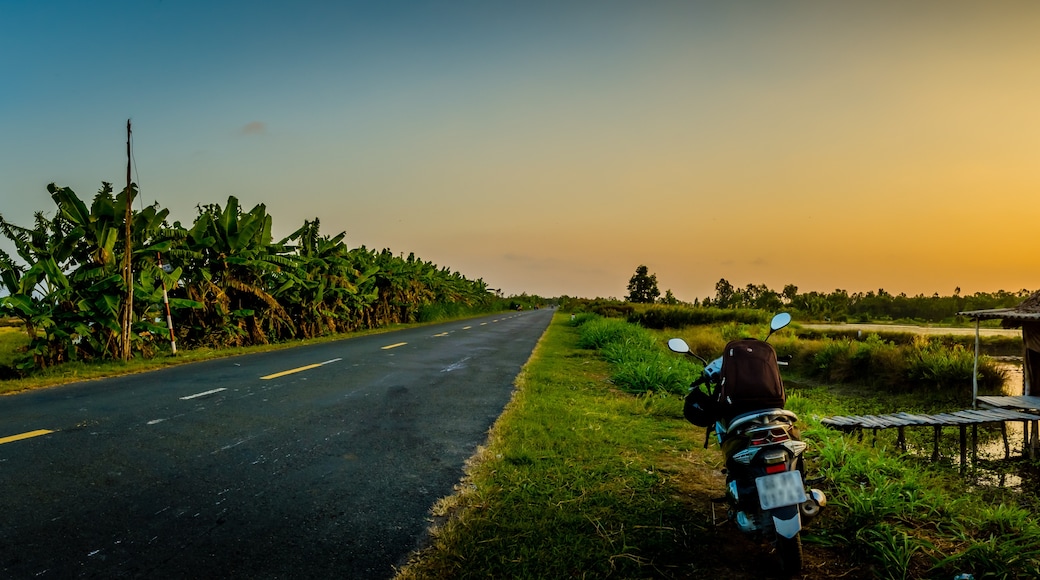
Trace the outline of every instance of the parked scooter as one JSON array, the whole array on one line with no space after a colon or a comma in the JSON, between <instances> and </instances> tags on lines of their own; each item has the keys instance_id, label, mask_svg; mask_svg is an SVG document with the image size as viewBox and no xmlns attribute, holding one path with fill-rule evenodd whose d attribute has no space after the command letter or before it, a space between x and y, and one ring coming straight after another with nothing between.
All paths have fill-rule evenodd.
<instances>
[{"instance_id":1,"label":"parked scooter","mask_svg":"<svg viewBox=\"0 0 1040 580\"><path fill-rule=\"evenodd\" d=\"M705 447L711 430L715 434L725 457L726 495L713 501L712 512L715 523L731 521L744 533L773 544L786 574L799 574L802 566L801 528L818 514L827 503L823 491L806 488L803 454L807 446L800 438L796 427L797 415L783 408L786 400L778 368L780 363L773 348L767 341L770 336L790 323L791 315L782 312L772 319L766 340L749 339L730 341L721 357L709 362L693 353L685 341L675 337L668 342L670 350L699 358L705 367L686 398L684 414L691 423L707 428ZM727 504L726 519L715 517L715 504Z\"/></svg>"}]
</instances>

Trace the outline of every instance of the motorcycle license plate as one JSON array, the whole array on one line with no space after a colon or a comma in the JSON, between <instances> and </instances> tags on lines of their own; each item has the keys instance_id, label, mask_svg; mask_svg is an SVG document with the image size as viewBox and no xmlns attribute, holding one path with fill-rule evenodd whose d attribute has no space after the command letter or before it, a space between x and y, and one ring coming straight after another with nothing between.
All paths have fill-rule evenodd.
<instances>
[{"instance_id":1,"label":"motorcycle license plate","mask_svg":"<svg viewBox=\"0 0 1040 580\"><path fill-rule=\"evenodd\" d=\"M800 504L806 501L804 486L800 471L795 470L756 478L756 484L762 509L767 510L780 507Z\"/></svg>"}]
</instances>

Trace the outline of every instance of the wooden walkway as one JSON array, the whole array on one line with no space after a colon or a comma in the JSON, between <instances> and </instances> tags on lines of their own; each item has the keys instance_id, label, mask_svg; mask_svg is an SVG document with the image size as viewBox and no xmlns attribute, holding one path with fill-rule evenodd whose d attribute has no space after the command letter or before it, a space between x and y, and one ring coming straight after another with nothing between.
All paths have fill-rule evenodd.
<instances>
[{"instance_id":1,"label":"wooden walkway","mask_svg":"<svg viewBox=\"0 0 1040 580\"><path fill-rule=\"evenodd\" d=\"M1037 455L1038 436L1030 437L1030 423L1033 433L1040 433L1037 426L1040 421L1040 414L1024 412L1040 410L1040 397L978 397L978 402L995 408L967 410L930 415L924 414L898 413L878 415L835 416L822 419L821 424L847 432L859 432L861 438L865 429L877 430L892 428L898 429L898 446L906 451L905 427L930 426L934 429L933 461L939 459L939 443L943 427L958 427L960 431L960 446L961 472L965 470L967 455L967 427L972 426L972 459L977 459L977 428L979 424L1000 423L1005 449L1005 456L1010 457L1010 449L1007 438L1006 423L1010 421L1023 421L1026 443L1024 451L1031 459ZM1016 402L1003 399L1016 399ZM1022 401L1017 399L1036 399ZM986 403L983 399L991 399Z\"/></svg>"}]
</instances>

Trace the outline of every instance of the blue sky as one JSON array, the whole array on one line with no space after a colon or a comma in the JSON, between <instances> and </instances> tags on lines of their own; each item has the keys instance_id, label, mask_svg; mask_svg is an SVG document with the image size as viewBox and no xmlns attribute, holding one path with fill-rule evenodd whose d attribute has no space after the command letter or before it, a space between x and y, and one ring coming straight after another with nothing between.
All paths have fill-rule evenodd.
<instances>
[{"instance_id":1,"label":"blue sky","mask_svg":"<svg viewBox=\"0 0 1040 580\"><path fill-rule=\"evenodd\" d=\"M621 297L636 266L646 263L664 288L687 300L712 295L716 280L829 291L838 288L927 294L1040 288L1034 227L1040 183L1040 39L1040 10L1034 3L886 2L173 2L7 2L0 5L0 215L28 226L35 211L53 211L46 183L70 186L88 200L104 181L125 182L125 120L133 120L135 173L146 203L156 201L184 223L193 221L196 206L238 197L244 207L266 203L279 236L318 216L325 234L347 233L347 244L411 253L513 293Z\"/></svg>"}]
</instances>

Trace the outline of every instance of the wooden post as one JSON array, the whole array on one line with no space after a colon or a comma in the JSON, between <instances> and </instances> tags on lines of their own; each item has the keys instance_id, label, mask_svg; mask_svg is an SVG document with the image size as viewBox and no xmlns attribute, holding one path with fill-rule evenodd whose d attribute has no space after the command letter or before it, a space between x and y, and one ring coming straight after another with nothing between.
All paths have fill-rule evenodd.
<instances>
[{"instance_id":1,"label":"wooden post","mask_svg":"<svg viewBox=\"0 0 1040 580\"><path fill-rule=\"evenodd\" d=\"M977 468L978 458L977 450L978 428L978 424L972 424L971 435L972 458L972 462L973 468Z\"/></svg>"},{"instance_id":2,"label":"wooden post","mask_svg":"<svg viewBox=\"0 0 1040 580\"><path fill-rule=\"evenodd\" d=\"M940 456L939 449L939 445L941 437L942 428L937 424L934 428L934 435L933 448L932 461L937 461Z\"/></svg>"},{"instance_id":3,"label":"wooden post","mask_svg":"<svg viewBox=\"0 0 1040 580\"><path fill-rule=\"evenodd\" d=\"M967 455L966 450L966 425L962 424L959 426L960 444L960 469L962 476L966 470Z\"/></svg>"},{"instance_id":4,"label":"wooden post","mask_svg":"<svg viewBox=\"0 0 1040 580\"><path fill-rule=\"evenodd\" d=\"M165 279L161 278L164 305L168 329L170 337L171 353L175 356L177 353L175 335L172 319L171 311L169 303L167 288L165 283ZM157 253L157 262L160 270L164 275L165 271L160 253Z\"/></svg>"},{"instance_id":5,"label":"wooden post","mask_svg":"<svg viewBox=\"0 0 1040 580\"><path fill-rule=\"evenodd\" d=\"M132 216L131 163L131 122L128 118L127 125L127 180L125 201L124 248L123 279L126 290L121 315L121 357L124 362L130 359L132 350L130 342L133 308L132 239L132 230L131 226Z\"/></svg>"},{"instance_id":6,"label":"wooden post","mask_svg":"<svg viewBox=\"0 0 1040 580\"><path fill-rule=\"evenodd\" d=\"M1027 434L1027 438L1029 441L1028 455L1030 459L1035 459L1040 445L1040 422L1036 421L1031 421L1032 428L1026 427ZM1032 432L1032 437L1028 436L1030 431Z\"/></svg>"},{"instance_id":7,"label":"wooden post","mask_svg":"<svg viewBox=\"0 0 1040 580\"><path fill-rule=\"evenodd\" d=\"M980 348L980 318L976 318L975 346L972 383L973 390L972 409L977 409L978 385L978 372Z\"/></svg>"},{"instance_id":8,"label":"wooden post","mask_svg":"<svg viewBox=\"0 0 1040 580\"><path fill-rule=\"evenodd\" d=\"M898 434L897 439L897 445L904 454L907 450L906 445L905 430L904 426L899 426L897 430Z\"/></svg>"},{"instance_id":9,"label":"wooden post","mask_svg":"<svg viewBox=\"0 0 1040 580\"><path fill-rule=\"evenodd\" d=\"M1027 421L1023 421L1023 438L1024 436L1023 445L1023 457L1027 457L1032 458L1031 439L1031 422Z\"/></svg>"},{"instance_id":10,"label":"wooden post","mask_svg":"<svg viewBox=\"0 0 1040 580\"><path fill-rule=\"evenodd\" d=\"M1002 438L1005 450L1005 459L1010 459L1010 449L1007 431L1007 426L1006 422L1002 421L1000 425L1001 425L1001 430Z\"/></svg>"}]
</instances>

